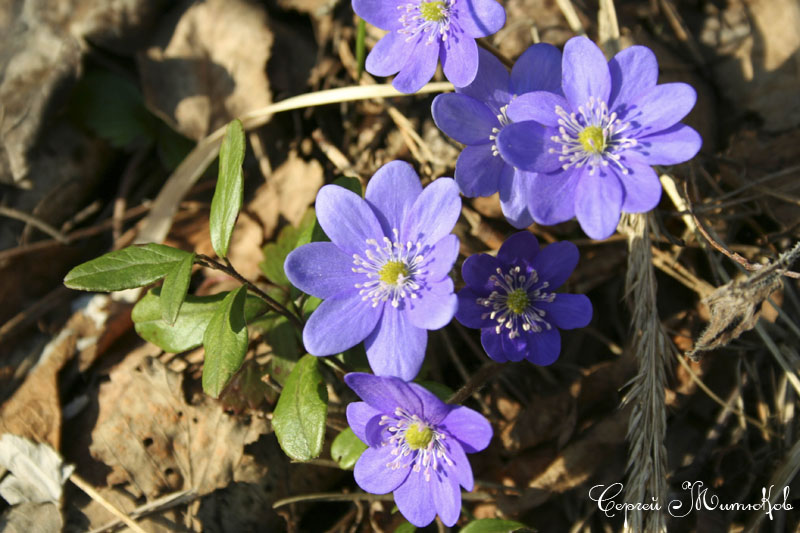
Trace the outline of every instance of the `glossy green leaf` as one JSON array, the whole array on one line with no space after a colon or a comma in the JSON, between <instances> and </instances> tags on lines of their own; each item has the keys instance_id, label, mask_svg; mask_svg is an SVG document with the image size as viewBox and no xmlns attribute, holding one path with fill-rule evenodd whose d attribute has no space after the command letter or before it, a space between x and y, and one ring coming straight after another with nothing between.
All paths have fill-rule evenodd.
<instances>
[{"instance_id":1,"label":"glossy green leaf","mask_svg":"<svg viewBox=\"0 0 800 533\"><path fill-rule=\"evenodd\" d=\"M216 309L210 320L203 337L203 344L205 351L202 380L203 390L216 399L235 373L242 365L248 346L248 335L244 313L246 297L246 287L242 286L227 295Z\"/></svg>"},{"instance_id":2,"label":"glossy green leaf","mask_svg":"<svg viewBox=\"0 0 800 533\"><path fill-rule=\"evenodd\" d=\"M267 340L273 352L270 361L270 376L279 384L284 386L286 381L300 356L301 345L295 327L284 317L281 316L276 318L273 324L266 333Z\"/></svg>"},{"instance_id":3,"label":"glossy green leaf","mask_svg":"<svg viewBox=\"0 0 800 533\"><path fill-rule=\"evenodd\" d=\"M211 204L210 217L210 235L213 248L219 257L226 257L231 237L243 200L243 193L244 189L242 167L245 151L245 140L242 122L237 119L228 124L225 136L220 149L219 162L219 173L215 191Z\"/></svg>"},{"instance_id":4,"label":"glossy green leaf","mask_svg":"<svg viewBox=\"0 0 800 533\"><path fill-rule=\"evenodd\" d=\"M340 468L347 470L353 469L358 459L368 446L359 439L349 427L337 435L331 445L331 457L339 464Z\"/></svg>"},{"instance_id":5,"label":"glossy green leaf","mask_svg":"<svg viewBox=\"0 0 800 533\"><path fill-rule=\"evenodd\" d=\"M512 533L520 530L533 531L523 524L515 521L500 519L480 519L471 522L461 529L461 533Z\"/></svg>"},{"instance_id":6,"label":"glossy green leaf","mask_svg":"<svg viewBox=\"0 0 800 533\"><path fill-rule=\"evenodd\" d=\"M316 219L313 209L309 209L304 216L297 228L289 225L282 228L275 242L265 245L263 249L264 259L259 265L266 278L276 284L286 287L291 285L284 271L284 263L289 253L297 247L310 242L313 228Z\"/></svg>"},{"instance_id":7,"label":"glossy green leaf","mask_svg":"<svg viewBox=\"0 0 800 533\"><path fill-rule=\"evenodd\" d=\"M192 269L195 254L191 253L175 265L171 271L167 273L163 283L161 294L161 303L162 317L165 322L171 326L174 325L181 307L186 297L191 279Z\"/></svg>"},{"instance_id":8,"label":"glossy green leaf","mask_svg":"<svg viewBox=\"0 0 800 533\"><path fill-rule=\"evenodd\" d=\"M116 291L144 286L154 282L165 276L179 263L192 254L188 252L160 244L149 244L141 246L132 246L108 253L73 268L64 278L64 283L68 288L92 291Z\"/></svg>"},{"instance_id":9,"label":"glossy green leaf","mask_svg":"<svg viewBox=\"0 0 800 533\"><path fill-rule=\"evenodd\" d=\"M163 320L160 299L161 288L157 288L152 290L133 307L132 316L136 332L144 339L171 353L180 353L202 345L204 333L216 309L229 293L225 292L209 296L199 296L187 295L178 315L176 322L171 326ZM266 313L268 308L264 301L255 296L248 294L245 304L245 319L249 322Z\"/></svg>"},{"instance_id":10,"label":"glossy green leaf","mask_svg":"<svg viewBox=\"0 0 800 533\"><path fill-rule=\"evenodd\" d=\"M318 362L315 356L306 353L297 363L285 383L283 390L273 413L273 427L280 446L289 457L298 461L307 461L320 455L323 446L328 397L326 387L318 367Z\"/></svg>"}]
</instances>

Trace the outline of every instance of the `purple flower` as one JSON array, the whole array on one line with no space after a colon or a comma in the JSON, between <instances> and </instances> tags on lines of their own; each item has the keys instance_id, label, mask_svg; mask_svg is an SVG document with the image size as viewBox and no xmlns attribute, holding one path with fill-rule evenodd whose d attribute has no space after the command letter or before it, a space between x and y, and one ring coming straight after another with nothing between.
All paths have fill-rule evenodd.
<instances>
[{"instance_id":1,"label":"purple flower","mask_svg":"<svg viewBox=\"0 0 800 533\"><path fill-rule=\"evenodd\" d=\"M353 0L354 11L369 23L389 31L375 46L366 59L366 71L378 76L387 76L400 72L393 80L393 86L399 91L406 93L417 92L434 74L440 58L445 76L456 86L464 86L472 82L478 69L478 50L475 39L493 34L505 24L505 12L502 6L494 0Z\"/></svg>"},{"instance_id":2,"label":"purple flower","mask_svg":"<svg viewBox=\"0 0 800 533\"><path fill-rule=\"evenodd\" d=\"M459 306L455 318L465 326L481 329L481 342L488 355L498 362L527 360L538 365L549 365L557 359L560 352L561 341L558 329L572 329L586 326L592 318L592 305L585 295L552 292L565 282L577 264L579 256L576 245L566 241L550 244L540 251L537 239L530 232L519 232L508 238L499 249L496 258L486 254L471 255L463 264L462 274L467 286L458 293Z\"/></svg>"},{"instance_id":3,"label":"purple flower","mask_svg":"<svg viewBox=\"0 0 800 533\"><path fill-rule=\"evenodd\" d=\"M650 165L670 165L690 160L699 150L703 140L695 130L678 122L695 106L696 92L686 83L657 84L658 66L652 50L642 46L634 46L624 50L607 63L599 48L585 37L574 37L564 47L561 82L564 96L538 90L521 96L510 104L506 114L515 122L498 133L497 144L499 151L508 162L519 168L539 172L532 180L529 208L534 220L543 224L555 224L576 216L585 233L596 240L606 238L614 232L622 212L638 213L652 210L660 201L661 189L658 177Z\"/></svg>"},{"instance_id":4,"label":"purple flower","mask_svg":"<svg viewBox=\"0 0 800 533\"><path fill-rule=\"evenodd\" d=\"M392 492L398 509L408 521L420 528L428 524L439 514L444 525L451 526L458 520L461 504L461 493L459 485L470 491L474 484L472 471L465 453L474 453L487 447L492 437L492 429L487 419L470 408L445 404L423 387L394 378L384 378L362 373L351 373L345 376L345 382L365 401L350 403L347 408L348 423L358 438L369 446L360 457L354 468L355 480L362 489L370 493L381 494Z\"/></svg>"},{"instance_id":5,"label":"purple flower","mask_svg":"<svg viewBox=\"0 0 800 533\"><path fill-rule=\"evenodd\" d=\"M407 162L394 161L382 166L368 183L365 199L339 186L328 185L321 188L316 199L317 219L331 242L315 242L301 246L288 255L284 266L288 279L301 290L324 300L306 323L303 333L304 344L310 354L329 355L339 353L364 340L370 367L378 375L396 376L409 380L416 376L424 358L428 329L439 329L451 321L457 306L453 283L448 275L458 255L459 243L456 236L450 234L460 213L461 204L456 184L451 178L438 178L423 191L418 176Z\"/></svg>"},{"instance_id":6,"label":"purple flower","mask_svg":"<svg viewBox=\"0 0 800 533\"><path fill-rule=\"evenodd\" d=\"M479 50L480 61L476 78L469 86L456 89L456 94L440 94L434 100L432 106L433 118L439 128L450 137L466 145L456 162L455 179L462 193L467 197L488 196L498 192L505 217L514 227L523 228L534 222L528 210L528 198L537 193L531 188L535 173L515 168L499 154L495 142L497 136L511 121L506 113L509 103L518 95L533 91L544 91L561 94L561 53L549 44L537 44L528 48L517 60L510 74L496 57L483 49Z\"/></svg>"}]
</instances>

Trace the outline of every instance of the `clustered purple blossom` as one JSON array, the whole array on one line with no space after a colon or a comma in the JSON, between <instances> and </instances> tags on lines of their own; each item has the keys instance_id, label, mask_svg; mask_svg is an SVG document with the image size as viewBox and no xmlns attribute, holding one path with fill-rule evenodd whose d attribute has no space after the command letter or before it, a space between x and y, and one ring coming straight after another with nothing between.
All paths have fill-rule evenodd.
<instances>
[{"instance_id":1,"label":"clustered purple blossom","mask_svg":"<svg viewBox=\"0 0 800 533\"><path fill-rule=\"evenodd\" d=\"M645 212L657 206L661 195L660 181L650 165L676 164L692 158L702 146L699 134L679 121L692 109L696 97L693 88L681 83L657 85L658 67L653 52L642 46L629 47L607 62L599 48L583 36L569 40L562 53L548 44L530 46L509 73L495 56L476 47L475 38L496 32L505 22L504 10L493 0L352 0L355 11L370 23L390 31L369 54L366 69L376 75L398 74L393 83L398 90L414 93L432 77L440 58L447 77L458 87L455 94L437 95L432 107L433 118L441 130L465 146L457 161L454 180L441 177L424 189L410 164L394 161L384 166L370 179L364 197L332 184L320 189L316 203L318 222L331 241L306 244L289 253L284 266L289 280L301 290L324 300L306 323L302 338L309 354L333 355L364 341L373 374L349 373L344 380L364 401L349 404L346 415L351 429L368 447L355 466L355 482L368 493L393 494L399 511L415 526L424 527L438 515L447 527L456 524L460 513L461 487L471 491L474 477L466 455L488 447L493 431L487 419L469 408L445 404L421 385L408 382L418 374L425 356L427 331L444 327L454 317L467 327L481 329L481 342L489 357L499 362L527 360L540 366L554 363L561 351L561 330L585 327L592 318L592 304L585 295L557 292L578 264L579 252L571 242L557 242L540 249L537 239L526 230L508 237L495 256L480 253L466 258L461 271L466 285L456 294L449 274L459 254L459 240L452 232L461 209L459 191L466 196L487 196L498 192L505 217L517 229L535 223L554 224L576 217L586 234L599 240L613 234L622 212Z\"/></svg>"},{"instance_id":2,"label":"clustered purple blossom","mask_svg":"<svg viewBox=\"0 0 800 533\"><path fill-rule=\"evenodd\" d=\"M505 25L505 10L496 0L353 0L353 8L357 15L376 27L390 31L376 45L366 59L366 71L378 76L387 76L400 72L393 80L393 86L399 91L406 93L416 92L433 77L440 59L446 77L456 86L465 86L474 80L478 67L478 49L475 39L493 34Z\"/></svg>"},{"instance_id":3,"label":"clustered purple blossom","mask_svg":"<svg viewBox=\"0 0 800 533\"><path fill-rule=\"evenodd\" d=\"M361 373L351 373L345 376L345 381L364 401L349 404L347 408L348 423L358 438L369 446L357 461L354 473L356 481L360 487L370 493L381 494L392 492L398 508L405 518L415 526L424 527L438 515L447 527L454 525L460 515L461 499L460 486L471 491L474 483L472 471L465 453L474 453L487 447L492 436L492 428L486 418L469 408L445 404L422 386L391 377L382 377Z\"/></svg>"},{"instance_id":4,"label":"clustered purple blossom","mask_svg":"<svg viewBox=\"0 0 800 533\"><path fill-rule=\"evenodd\" d=\"M320 356L337 354L363 341L371 368L377 375L396 376L410 381L416 376L423 362L429 329L438 329L450 322L456 310L457 301L452 280L448 275L458 255L459 239L450 233L460 213L461 203L455 183L451 178L438 178L423 191L419 178L407 162L393 161L380 168L367 185L365 199L342 187L330 184L321 188L316 199L317 220L331 242L316 242L303 245L290 253L285 262L285 271L290 281L300 290L324 300L308 320L303 332L304 344L309 353Z\"/></svg>"},{"instance_id":5,"label":"clustered purple blossom","mask_svg":"<svg viewBox=\"0 0 800 533\"><path fill-rule=\"evenodd\" d=\"M592 305L585 295L553 292L567 280L577 264L579 255L577 247L569 242L553 243L540 250L536 237L529 232L520 232L509 237L500 248L496 258L484 253L469 256L462 266L462 274L467 286L458 293L459 304L456 319L467 327L481 329L481 342L488 355L498 362L527 360L538 365L548 365L554 362L560 353L561 341L558 329L572 329L586 326L592 318Z\"/></svg>"}]
</instances>

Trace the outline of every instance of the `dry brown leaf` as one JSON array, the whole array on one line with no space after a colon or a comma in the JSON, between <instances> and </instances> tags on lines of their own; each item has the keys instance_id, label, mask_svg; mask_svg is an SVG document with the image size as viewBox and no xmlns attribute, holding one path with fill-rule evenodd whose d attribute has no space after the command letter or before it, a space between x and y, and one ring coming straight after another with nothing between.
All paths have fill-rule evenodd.
<instances>
[{"instance_id":1,"label":"dry brown leaf","mask_svg":"<svg viewBox=\"0 0 800 533\"><path fill-rule=\"evenodd\" d=\"M298 226L308 208L313 203L319 189L324 183L322 166L315 160L306 161L299 157L296 151L292 150L289 154L288 159L282 164L268 177L267 182L257 189L253 198L247 205L247 209L261 220L264 230L265 237L271 236L275 230L282 215L291 225Z\"/></svg>"},{"instance_id":2,"label":"dry brown leaf","mask_svg":"<svg viewBox=\"0 0 800 533\"><path fill-rule=\"evenodd\" d=\"M253 462L244 453L244 446L256 440L269 429L266 420L254 417L247 421L226 414L219 403L204 397L202 403L194 405L186 402L183 391L183 375L169 370L159 360L147 357L137 365L123 364L110 373L110 382L101 385L99 396L100 409L90 448L92 455L112 468L107 480L109 485L130 482L130 490L152 498L163 492L192 488L200 495L207 494L236 480L238 469Z\"/></svg>"},{"instance_id":3,"label":"dry brown leaf","mask_svg":"<svg viewBox=\"0 0 800 533\"><path fill-rule=\"evenodd\" d=\"M183 134L198 141L236 117L271 103L270 88L266 72L273 36L268 26L266 10L261 6L241 0L209 0L204 2L195 2L163 21L150 48L139 56L139 65L146 102Z\"/></svg>"},{"instance_id":4,"label":"dry brown leaf","mask_svg":"<svg viewBox=\"0 0 800 533\"><path fill-rule=\"evenodd\" d=\"M509 422L499 421L500 437L506 450L517 451L533 447L545 442L554 441L558 447L562 446L570 437L575 427L577 410L575 398L580 387L576 381L570 389L566 387L555 394L547 395L535 394L531 396L529 405L524 408L509 409L500 403L508 403L512 401L502 398L498 399L498 408L506 415L511 415Z\"/></svg>"},{"instance_id":5,"label":"dry brown leaf","mask_svg":"<svg viewBox=\"0 0 800 533\"><path fill-rule=\"evenodd\" d=\"M113 326L118 321L112 320L112 326L108 327L109 318L121 318L123 322L130 324L129 309L113 305L107 295L94 295L85 297L83 306L76 311L58 335L46 345L36 364L20 387L0 408L0 433L8 432L39 442L49 443L55 450L60 450L62 414L59 398L58 376L63 367L79 351L82 361L90 362L105 350L121 333L118 327Z\"/></svg>"}]
</instances>

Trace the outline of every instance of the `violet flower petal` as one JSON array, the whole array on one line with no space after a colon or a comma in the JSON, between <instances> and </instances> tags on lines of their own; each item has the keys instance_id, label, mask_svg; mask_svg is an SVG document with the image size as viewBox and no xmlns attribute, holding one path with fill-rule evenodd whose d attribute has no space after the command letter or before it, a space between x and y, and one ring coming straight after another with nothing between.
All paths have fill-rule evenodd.
<instances>
[{"instance_id":1,"label":"violet flower petal","mask_svg":"<svg viewBox=\"0 0 800 533\"><path fill-rule=\"evenodd\" d=\"M475 79L478 69L478 46L474 39L463 36L459 37L452 35L448 39L444 41L440 47L439 53L444 73L447 79L457 87L462 87L467 85Z\"/></svg>"},{"instance_id":2,"label":"violet flower petal","mask_svg":"<svg viewBox=\"0 0 800 533\"><path fill-rule=\"evenodd\" d=\"M408 94L416 92L424 86L434 76L438 62L440 46L438 42L428 43L426 36L420 37L413 49L405 49L407 61L400 70L398 75L394 79L392 83L393 87L399 91Z\"/></svg>"},{"instance_id":3,"label":"violet flower petal","mask_svg":"<svg viewBox=\"0 0 800 533\"><path fill-rule=\"evenodd\" d=\"M408 319L412 325L422 329L433 330L442 328L451 321L457 309L458 303L457 298L454 292L453 280L446 276L442 281L428 285L417 292L417 298L406 300L408 306L407 313ZM401 343L403 339L398 339Z\"/></svg>"},{"instance_id":4,"label":"violet flower petal","mask_svg":"<svg viewBox=\"0 0 800 533\"><path fill-rule=\"evenodd\" d=\"M404 468L393 469L385 466L396 458L391 452L393 447L388 446L368 447L358 460L354 469L354 476L357 483L363 490L375 494L385 494L393 491L407 484L410 469Z\"/></svg>"},{"instance_id":5,"label":"violet flower petal","mask_svg":"<svg viewBox=\"0 0 800 533\"><path fill-rule=\"evenodd\" d=\"M376 76L388 76L399 72L412 56L411 56L416 44L407 42L405 36L394 31L392 31L380 39L370 52L366 58L365 67L368 72Z\"/></svg>"},{"instance_id":6,"label":"violet flower petal","mask_svg":"<svg viewBox=\"0 0 800 533\"><path fill-rule=\"evenodd\" d=\"M513 94L510 84L510 75L505 66L491 52L479 47L478 52L479 59L478 74L472 82L464 87L456 88L457 94L464 94L486 104L495 116L501 113L500 109L512 100Z\"/></svg>"},{"instance_id":7,"label":"violet flower petal","mask_svg":"<svg viewBox=\"0 0 800 533\"><path fill-rule=\"evenodd\" d=\"M371 208L361 197L350 191L341 187L333 185L327 185L322 187L318 193L316 201L316 215L321 227L334 244L348 254L363 254L368 239L376 239L380 241L383 237L383 231Z\"/></svg>"},{"instance_id":8,"label":"violet flower petal","mask_svg":"<svg viewBox=\"0 0 800 533\"><path fill-rule=\"evenodd\" d=\"M404 229L401 233L407 239L424 244L434 245L438 241L450 233L460 215L461 203L458 192L458 188L454 180L449 178L439 178L427 186L415 201L406 217Z\"/></svg>"},{"instance_id":9,"label":"violet flower petal","mask_svg":"<svg viewBox=\"0 0 800 533\"><path fill-rule=\"evenodd\" d=\"M438 425L451 411L454 407L445 403L430 391L421 385L412 382L408 384L409 388L418 396L422 405L422 412L417 414L428 423Z\"/></svg>"},{"instance_id":10,"label":"violet flower petal","mask_svg":"<svg viewBox=\"0 0 800 533\"><path fill-rule=\"evenodd\" d=\"M557 105L567 110L569 105L564 97L551 92L537 91L520 95L510 103L507 112L509 118L516 122L532 120L548 127L555 128L559 126L558 122L560 118L555 111Z\"/></svg>"},{"instance_id":11,"label":"violet flower petal","mask_svg":"<svg viewBox=\"0 0 800 533\"><path fill-rule=\"evenodd\" d=\"M606 170L599 170L592 176L584 169L576 190L575 205L576 215L581 227L588 236L594 239L605 239L613 234L619 222L623 198L623 187L615 174Z\"/></svg>"},{"instance_id":12,"label":"violet flower petal","mask_svg":"<svg viewBox=\"0 0 800 533\"><path fill-rule=\"evenodd\" d=\"M590 323L593 313L591 302L588 297L582 294L557 293L554 302L543 302L537 305L542 310L546 312L545 319L560 329L572 329L584 327Z\"/></svg>"},{"instance_id":13,"label":"violet flower petal","mask_svg":"<svg viewBox=\"0 0 800 533\"><path fill-rule=\"evenodd\" d=\"M345 382L365 403L383 413L393 413L399 406L410 412L417 413L422 412L423 407L418 395L410 388L408 383L402 379L390 376L382 377L366 373L356 372L345 375Z\"/></svg>"},{"instance_id":14,"label":"violet flower petal","mask_svg":"<svg viewBox=\"0 0 800 533\"><path fill-rule=\"evenodd\" d=\"M426 481L423 473L410 471L404 482L393 491L395 503L402 514L410 523L418 527L423 527L432 522L436 515L436 509L433 504L432 481ZM408 472L410 469L401 469Z\"/></svg>"},{"instance_id":15,"label":"violet flower petal","mask_svg":"<svg viewBox=\"0 0 800 533\"><path fill-rule=\"evenodd\" d=\"M378 434L369 435L367 429L368 423L377 417L382 416L382 412L372 407L365 402L351 402L346 409L346 415L348 424L355 434L361 441L369 446L375 446L379 445L381 441Z\"/></svg>"},{"instance_id":16,"label":"violet flower petal","mask_svg":"<svg viewBox=\"0 0 800 533\"><path fill-rule=\"evenodd\" d=\"M465 490L470 491L474 488L474 479L471 467L462 445L457 436L453 435L455 438L449 440L447 444L450 458L454 463L452 471L456 480ZM489 438L491 438L491 427L489 427Z\"/></svg>"},{"instance_id":17,"label":"violet flower petal","mask_svg":"<svg viewBox=\"0 0 800 533\"><path fill-rule=\"evenodd\" d=\"M498 251L497 258L503 265L518 265L525 264L532 265L535 259L539 254L540 250L537 238L532 233L525 231L521 231L513 234L506 239Z\"/></svg>"},{"instance_id":18,"label":"violet flower petal","mask_svg":"<svg viewBox=\"0 0 800 533\"><path fill-rule=\"evenodd\" d=\"M370 367L377 376L395 376L407 381L413 380L421 367L424 358L427 341L427 330L414 326L405 312L393 307L387 303L384 307L382 319L370 334L365 338L365 347ZM342 328L353 327L353 323L349 325L341 324Z\"/></svg>"},{"instance_id":19,"label":"violet flower petal","mask_svg":"<svg viewBox=\"0 0 800 533\"><path fill-rule=\"evenodd\" d=\"M463 149L456 162L455 179L462 194L467 197L489 196L498 191L500 176L508 166L502 157L494 156L491 143L477 145L467 146Z\"/></svg>"},{"instance_id":20,"label":"violet flower petal","mask_svg":"<svg viewBox=\"0 0 800 533\"><path fill-rule=\"evenodd\" d=\"M410 164L403 161L391 161L380 168L369 181L366 188L365 199L373 208L374 213L381 224L384 234L391 237L393 229L401 229L404 218L416 199L423 190L418 176Z\"/></svg>"},{"instance_id":21,"label":"violet flower petal","mask_svg":"<svg viewBox=\"0 0 800 533\"><path fill-rule=\"evenodd\" d=\"M437 242L435 246L427 255L424 262L424 268L427 272L426 277L433 282L437 282L442 280L448 276L458 256L459 250L459 241L457 236L450 234Z\"/></svg>"},{"instance_id":22,"label":"violet flower petal","mask_svg":"<svg viewBox=\"0 0 800 533\"><path fill-rule=\"evenodd\" d=\"M458 8L457 17L458 24L465 34L474 38L488 36L497 32L504 26L506 18L505 8L494 0L463 0L461 4L457 3Z\"/></svg>"},{"instance_id":23,"label":"violet flower petal","mask_svg":"<svg viewBox=\"0 0 800 533\"><path fill-rule=\"evenodd\" d=\"M442 423L449 433L459 441L465 452L470 453L476 453L488 447L492 437L492 429L487 419L474 410L462 406L454 408L450 412L444 419ZM465 487L468 491L472 488Z\"/></svg>"},{"instance_id":24,"label":"violet flower petal","mask_svg":"<svg viewBox=\"0 0 800 533\"><path fill-rule=\"evenodd\" d=\"M636 156L624 159L628 174L616 173L624 188L624 197L622 205L622 211L630 213L641 213L649 211L657 206L661 197L661 184L656 173L648 164L640 162Z\"/></svg>"},{"instance_id":25,"label":"violet flower petal","mask_svg":"<svg viewBox=\"0 0 800 533\"><path fill-rule=\"evenodd\" d=\"M666 130L647 136L639 138L635 148L637 155L650 165L670 165L684 162L694 157L700 150L702 143L702 139L698 133L690 127L682 124L678 124Z\"/></svg>"},{"instance_id":26,"label":"violet flower petal","mask_svg":"<svg viewBox=\"0 0 800 533\"><path fill-rule=\"evenodd\" d=\"M379 28L386 30L395 30L403 28L398 15L399 11L407 2L407 0L352 0L352 6L355 13L370 24Z\"/></svg>"},{"instance_id":27,"label":"violet flower petal","mask_svg":"<svg viewBox=\"0 0 800 533\"><path fill-rule=\"evenodd\" d=\"M381 316L380 310L372 308L370 303L363 301L356 289L351 291L335 295L324 300L312 314L303 330L303 339L306 350L313 355L321 356L336 354L354 346L365 339L373 331Z\"/></svg>"},{"instance_id":28,"label":"violet flower petal","mask_svg":"<svg viewBox=\"0 0 800 533\"><path fill-rule=\"evenodd\" d=\"M490 309L477 303L478 298L484 298L488 295L479 295L469 287L466 287L457 293L458 303L458 308L455 317L460 323L467 327L478 329L491 327L494 322L487 317L483 317L484 314L488 315Z\"/></svg>"},{"instance_id":29,"label":"violet flower petal","mask_svg":"<svg viewBox=\"0 0 800 533\"><path fill-rule=\"evenodd\" d=\"M563 222L575 217L575 195L580 176L580 172L564 172L548 174L539 173L533 178L532 190L536 192L531 198L529 205L529 210L535 221L545 225L551 225Z\"/></svg>"},{"instance_id":30,"label":"violet flower petal","mask_svg":"<svg viewBox=\"0 0 800 533\"><path fill-rule=\"evenodd\" d=\"M515 62L511 72L511 81L515 94L520 95L535 91L545 91L558 94L562 94L561 83L561 64L562 60L561 53L556 47L545 43L538 43L529 47Z\"/></svg>"},{"instance_id":31,"label":"violet flower petal","mask_svg":"<svg viewBox=\"0 0 800 533\"><path fill-rule=\"evenodd\" d=\"M453 139L463 144L471 145L489 142L489 138L492 133L492 128L499 126L496 114L484 103L464 94L450 93L437 95L432 104L432 113L434 121L439 129Z\"/></svg>"},{"instance_id":32,"label":"violet flower petal","mask_svg":"<svg viewBox=\"0 0 800 533\"><path fill-rule=\"evenodd\" d=\"M683 83L668 83L656 86L636 99L622 118L626 121L631 122L633 129L629 135L635 132L637 136L651 134L670 128L684 118L695 105L697 96L695 91L690 85Z\"/></svg>"},{"instance_id":33,"label":"violet flower petal","mask_svg":"<svg viewBox=\"0 0 800 533\"><path fill-rule=\"evenodd\" d=\"M504 160L515 167L535 172L549 172L561 167L558 153L550 153L549 150L554 146L548 134L552 131L533 121L524 121L510 124L504 127L499 133L496 140L497 147Z\"/></svg>"},{"instance_id":34,"label":"violet flower petal","mask_svg":"<svg viewBox=\"0 0 800 533\"><path fill-rule=\"evenodd\" d=\"M497 336L500 338L501 346L506 358L511 362L519 362L529 356L529 348L526 335L521 335L512 339L508 335L504 330Z\"/></svg>"},{"instance_id":35,"label":"violet flower petal","mask_svg":"<svg viewBox=\"0 0 800 533\"><path fill-rule=\"evenodd\" d=\"M527 359L531 362L537 365L544 366L550 365L557 360L561 349L561 336L559 332L555 327L551 329L542 331L537 333L528 333L527 337L531 347L531 352Z\"/></svg>"},{"instance_id":36,"label":"violet flower petal","mask_svg":"<svg viewBox=\"0 0 800 533\"><path fill-rule=\"evenodd\" d=\"M484 290L487 295L493 290L494 284L489 278L497 274L497 270L501 265L497 259L487 254L474 254L466 258L462 266L462 276L467 285L474 290Z\"/></svg>"},{"instance_id":37,"label":"violet flower petal","mask_svg":"<svg viewBox=\"0 0 800 533\"><path fill-rule=\"evenodd\" d=\"M608 106L612 110L631 102L657 85L658 67L655 55L650 49L644 46L632 46L616 54L608 63L612 85L611 93L609 97Z\"/></svg>"},{"instance_id":38,"label":"violet flower petal","mask_svg":"<svg viewBox=\"0 0 800 533\"><path fill-rule=\"evenodd\" d=\"M509 360L503 349L501 338L501 335L496 333L493 327L491 328L481 329L481 342L482 346L491 359L501 363L506 362Z\"/></svg>"},{"instance_id":39,"label":"violet flower petal","mask_svg":"<svg viewBox=\"0 0 800 533\"><path fill-rule=\"evenodd\" d=\"M550 283L548 290L552 291L557 289L565 283L576 267L579 259L579 252L577 246L568 241L559 241L548 245L541 249L537 255L532 261L531 265L537 272L539 279L548 281Z\"/></svg>"},{"instance_id":40,"label":"violet flower petal","mask_svg":"<svg viewBox=\"0 0 800 533\"><path fill-rule=\"evenodd\" d=\"M289 253L284 264L284 270L288 278L294 286L304 292L319 298L327 298L336 294L354 289L356 283L361 282L361 276L352 272L354 260L332 242L314 242L298 248Z\"/></svg>"},{"instance_id":41,"label":"violet flower petal","mask_svg":"<svg viewBox=\"0 0 800 533\"><path fill-rule=\"evenodd\" d=\"M535 173L519 170L507 165L500 176L499 185L499 196L503 213L508 222L517 229L525 228L534 222L528 210L529 198L534 193L531 187Z\"/></svg>"},{"instance_id":42,"label":"violet flower petal","mask_svg":"<svg viewBox=\"0 0 800 533\"><path fill-rule=\"evenodd\" d=\"M564 47L562 67L562 85L564 93L571 106L572 110L577 111L578 107L586 105L591 97L607 102L611 89L611 78L606 60L601 50L591 41L585 37L576 37L569 40Z\"/></svg>"},{"instance_id":43,"label":"violet flower petal","mask_svg":"<svg viewBox=\"0 0 800 533\"><path fill-rule=\"evenodd\" d=\"M460 515L461 507L461 492L458 481L452 470L432 475L430 480L433 505L443 524L448 527L452 527L457 521Z\"/></svg>"}]
</instances>

